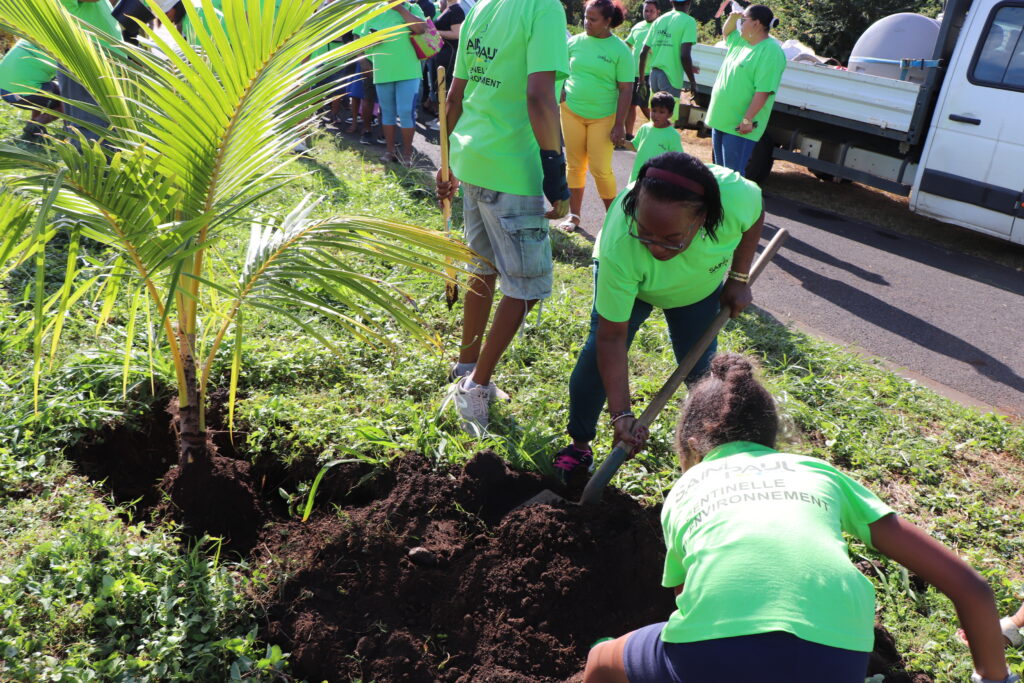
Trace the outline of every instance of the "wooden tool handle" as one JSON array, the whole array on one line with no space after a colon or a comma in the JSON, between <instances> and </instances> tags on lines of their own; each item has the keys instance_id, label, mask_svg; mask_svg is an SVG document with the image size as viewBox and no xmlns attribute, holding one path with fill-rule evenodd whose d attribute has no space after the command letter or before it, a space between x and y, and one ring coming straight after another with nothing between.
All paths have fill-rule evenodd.
<instances>
[{"instance_id":1,"label":"wooden tool handle","mask_svg":"<svg viewBox=\"0 0 1024 683\"><path fill-rule=\"evenodd\" d=\"M647 427L654 421L678 389L686 377L729 319L731 312L728 308L723 308L716 316L700 339L696 342L637 420L638 424ZM620 440L587 484L580 501L583 505L600 502L604 489L630 454L630 446ZM750 273L749 283L753 284L788 236L788 230L779 229L762 253L757 258Z\"/></svg>"},{"instance_id":2,"label":"wooden tool handle","mask_svg":"<svg viewBox=\"0 0 1024 683\"><path fill-rule=\"evenodd\" d=\"M438 101L439 133L441 153L441 179L446 182L450 180L449 151L449 140L447 124L447 104L446 71L444 66L437 66L437 81ZM451 218L451 199L444 199L442 203L442 211L446 222Z\"/></svg>"}]
</instances>

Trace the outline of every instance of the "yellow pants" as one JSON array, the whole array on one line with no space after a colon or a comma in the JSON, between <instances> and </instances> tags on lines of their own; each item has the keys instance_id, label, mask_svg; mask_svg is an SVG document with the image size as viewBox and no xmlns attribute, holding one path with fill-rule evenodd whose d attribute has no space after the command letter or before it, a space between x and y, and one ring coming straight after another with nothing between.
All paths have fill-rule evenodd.
<instances>
[{"instance_id":1,"label":"yellow pants","mask_svg":"<svg viewBox=\"0 0 1024 683\"><path fill-rule=\"evenodd\" d=\"M579 189L585 186L588 163L599 194L602 199L612 199L617 195L616 182L612 168L613 144L610 136L615 120L615 115L594 119L584 118L571 111L566 102L560 104L562 133L564 140L567 165L567 181L570 189Z\"/></svg>"}]
</instances>

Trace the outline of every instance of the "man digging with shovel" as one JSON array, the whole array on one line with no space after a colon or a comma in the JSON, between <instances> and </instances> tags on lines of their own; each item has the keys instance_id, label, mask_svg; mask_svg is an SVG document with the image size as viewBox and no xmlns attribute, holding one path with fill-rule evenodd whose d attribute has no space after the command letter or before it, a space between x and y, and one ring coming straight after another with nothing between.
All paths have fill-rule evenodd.
<instances>
[{"instance_id":1,"label":"man digging with shovel","mask_svg":"<svg viewBox=\"0 0 1024 683\"><path fill-rule=\"evenodd\" d=\"M561 143L559 113L555 97L555 79L567 76L568 64L564 10L557 0L481 0L462 26L452 85L447 96L447 129L439 133L450 136L452 176L446 181L437 173L437 195L440 201L451 200L460 180L464 191L465 240L482 257L469 267L471 274L465 298L461 349L446 402L453 400L465 430L478 436L488 428L490 401L507 397L490 381L496 365L534 304L550 295L552 283L552 260L547 221L567 214L569 196ZM498 275L503 295L488 333L484 338ZM553 207L545 214L544 196Z\"/></svg>"}]
</instances>

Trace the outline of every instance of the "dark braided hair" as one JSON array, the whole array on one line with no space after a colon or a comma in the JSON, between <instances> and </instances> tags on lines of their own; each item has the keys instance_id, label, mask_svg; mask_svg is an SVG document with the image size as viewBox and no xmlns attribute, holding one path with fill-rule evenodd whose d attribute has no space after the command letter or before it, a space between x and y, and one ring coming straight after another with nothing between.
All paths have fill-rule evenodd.
<instances>
[{"instance_id":1,"label":"dark braided hair","mask_svg":"<svg viewBox=\"0 0 1024 683\"><path fill-rule=\"evenodd\" d=\"M615 28L621 25L625 19L625 9L619 0L591 0L585 5L595 7L602 15L606 19L610 21L610 28Z\"/></svg>"},{"instance_id":2,"label":"dark braided hair","mask_svg":"<svg viewBox=\"0 0 1024 683\"><path fill-rule=\"evenodd\" d=\"M622 200L622 209L629 222L636 224L637 203L641 189L645 191L645 197L670 202L679 202L697 206L705 216L703 228L710 239L716 240L716 229L721 223L724 217L720 191L716 178L703 162L693 156L680 152L666 152L651 159L642 166L633 187ZM659 168L685 177L698 183L702 186L704 193L700 195L661 179L645 177L648 168Z\"/></svg>"},{"instance_id":3,"label":"dark braided hair","mask_svg":"<svg viewBox=\"0 0 1024 683\"><path fill-rule=\"evenodd\" d=\"M691 438L696 441L698 451L702 456L717 446L736 441L748 441L774 448L779 427L778 415L774 399L755 376L755 363L747 357L733 352L715 355L712 361L710 372L690 389L676 430L676 449L682 457Z\"/></svg>"}]
</instances>

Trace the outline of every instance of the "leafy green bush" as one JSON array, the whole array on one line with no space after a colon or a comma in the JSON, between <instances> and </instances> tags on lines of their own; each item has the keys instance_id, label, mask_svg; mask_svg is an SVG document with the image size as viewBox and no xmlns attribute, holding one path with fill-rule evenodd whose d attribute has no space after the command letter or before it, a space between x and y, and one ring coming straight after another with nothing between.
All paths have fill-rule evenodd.
<instances>
[{"instance_id":1,"label":"leafy green bush","mask_svg":"<svg viewBox=\"0 0 1024 683\"><path fill-rule=\"evenodd\" d=\"M126 525L77 478L68 478L49 494L27 499L0 509L0 532L6 540L4 556L0 563L0 678L19 680L240 680L268 680L284 660L278 649L264 651L255 645L256 630L236 587L237 576L197 549L182 553L166 533Z\"/></svg>"}]
</instances>

